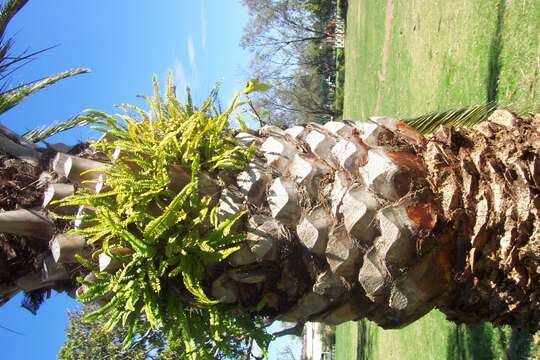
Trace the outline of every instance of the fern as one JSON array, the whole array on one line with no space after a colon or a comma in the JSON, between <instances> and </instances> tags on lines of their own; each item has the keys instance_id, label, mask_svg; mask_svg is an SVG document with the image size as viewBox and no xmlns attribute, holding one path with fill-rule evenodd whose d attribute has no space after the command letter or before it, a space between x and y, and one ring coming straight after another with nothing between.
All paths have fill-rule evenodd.
<instances>
[{"instance_id":1,"label":"fern","mask_svg":"<svg viewBox=\"0 0 540 360\"><path fill-rule=\"evenodd\" d=\"M194 188L194 184L190 183L174 198L162 214L157 218L151 221L144 229L144 238L151 243L156 242L163 233L168 230L178 217L178 214L182 206L184 206L187 199L191 194Z\"/></svg>"},{"instance_id":2,"label":"fern","mask_svg":"<svg viewBox=\"0 0 540 360\"><path fill-rule=\"evenodd\" d=\"M106 132L107 136L91 146L110 157L113 164L107 171L106 185L111 190L101 195L83 191L64 200L65 204L82 205L96 209L88 219L91 226L75 231L99 248L93 256L104 253L120 260L124 266L114 274L97 273L98 281L84 284L90 288L80 299L86 301L109 299L106 305L88 316L88 320L99 319L106 320L109 329L120 324L128 328L128 334L132 338L145 332L146 327L159 328L172 339L180 339L184 349L184 357L198 359L213 358L216 350L225 356L234 357L249 338L257 338L261 347L265 349L270 338L257 320L235 314L205 293L203 284L206 278L206 268L223 260L237 249L242 236L230 230L246 213L241 213L231 219L220 222L217 218L211 195L200 195L200 180L202 171L215 178L220 171L245 168L256 150L234 142L228 119L242 103L237 95L224 113L218 113L214 104L217 97L216 88L200 109L194 106L190 96L185 106L174 98L174 87L169 77L165 98L160 97L157 82L154 78L154 95L146 98L150 111L123 104L126 114L113 116L97 111L86 111L85 119L96 124L97 129ZM191 177L186 185L176 194L169 187L169 170L173 165L191 169ZM114 256L115 248L131 248L128 255ZM86 261L83 265L96 272L95 263ZM119 151L121 156L113 162L113 155ZM125 345L129 346L131 339L126 337ZM147 322L137 321L142 315Z\"/></svg>"}]
</instances>

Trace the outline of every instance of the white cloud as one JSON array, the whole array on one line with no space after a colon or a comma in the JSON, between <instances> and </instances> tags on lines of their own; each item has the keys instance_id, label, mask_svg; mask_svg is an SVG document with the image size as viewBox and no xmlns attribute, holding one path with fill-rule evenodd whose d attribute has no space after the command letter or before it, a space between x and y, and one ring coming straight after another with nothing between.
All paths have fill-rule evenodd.
<instances>
[{"instance_id":1,"label":"white cloud","mask_svg":"<svg viewBox=\"0 0 540 360\"><path fill-rule=\"evenodd\" d=\"M205 50L206 52L207 29L206 15L205 6L205 0L201 0L200 3L200 12L201 32L201 46L204 52Z\"/></svg>"},{"instance_id":2,"label":"white cloud","mask_svg":"<svg viewBox=\"0 0 540 360\"><path fill-rule=\"evenodd\" d=\"M189 62L192 67L195 67L196 63L195 62L195 50L192 37L190 36L188 37L187 46L187 50L188 54Z\"/></svg>"},{"instance_id":3,"label":"white cloud","mask_svg":"<svg viewBox=\"0 0 540 360\"><path fill-rule=\"evenodd\" d=\"M191 90L195 100L197 100L196 96L199 88L199 75L196 67L194 68L186 67L182 61L178 58L176 58L173 63L173 82L176 88L176 94L178 98L181 102L186 102L186 89L188 86Z\"/></svg>"},{"instance_id":4,"label":"white cloud","mask_svg":"<svg viewBox=\"0 0 540 360\"><path fill-rule=\"evenodd\" d=\"M173 80L177 90L176 92L178 97L180 101L185 101L185 90L187 86L187 80L185 71L182 62L177 58L174 63L173 70Z\"/></svg>"}]
</instances>

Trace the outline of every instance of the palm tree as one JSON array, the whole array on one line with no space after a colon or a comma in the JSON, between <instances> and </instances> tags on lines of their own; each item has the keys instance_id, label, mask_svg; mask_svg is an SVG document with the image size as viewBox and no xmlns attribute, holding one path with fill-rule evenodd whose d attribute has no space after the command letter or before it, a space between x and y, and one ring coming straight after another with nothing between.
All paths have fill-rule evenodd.
<instances>
[{"instance_id":1,"label":"palm tree","mask_svg":"<svg viewBox=\"0 0 540 360\"><path fill-rule=\"evenodd\" d=\"M80 299L104 305L88 318L105 318L108 329L120 324L128 329L128 339L144 334L149 325L183 341L185 356L232 356L252 349L252 337L264 346L270 338L261 327L276 319L296 322L300 325L280 334L296 332L306 320L334 324L367 317L385 328L401 328L437 307L453 321L470 323L485 321L538 331L540 312L538 215L539 199L539 116L521 117L504 110L494 112L486 122L486 108L433 114L408 121L376 116L363 123L349 121L299 125L286 129L266 125L256 132L232 130L227 123L242 102L237 98L223 114L214 109L215 92L201 108L178 103L171 84L164 99L149 96L150 112L131 107L123 118L96 112L21 136L1 126L0 241L0 303L6 302L21 290L28 294L27 307L34 312L50 288L74 293L77 278L83 283L77 290ZM71 147L57 144L41 148L34 144L58 131L87 122L97 123L106 133L98 142ZM87 71L80 69L0 92L0 112L10 109L32 93L63 78ZM6 1L0 12L0 38L10 20L27 1ZM11 65L25 61L34 54L20 56L14 64L7 55L11 39L0 45L0 71L6 76ZM262 86L252 82L246 92Z\"/></svg>"},{"instance_id":2,"label":"palm tree","mask_svg":"<svg viewBox=\"0 0 540 360\"><path fill-rule=\"evenodd\" d=\"M83 284L78 290L79 299L104 304L90 318L106 318L111 329L117 324L129 327L129 338L145 329L141 322L183 339L185 353L209 357L252 348L242 336L251 336L263 344L270 338L259 328L275 319L301 324L278 335L296 332L306 320L334 324L368 317L384 328L400 328L438 307L451 320L468 323L484 321L537 331L540 322L538 212L540 183L538 152L540 147L539 116L520 117L506 110L497 110L486 120L486 107L434 114L403 122L387 117L371 117L368 122L329 122L323 125L313 123L282 129L268 124L255 132L233 130L227 126L229 118L242 103L237 98L223 114L216 111L211 97L200 109L177 102L171 83L164 98L149 96L150 113L131 106L127 115L119 118L93 111L85 119L97 123L106 134L92 145L53 154L38 150L40 163L52 158L40 179L47 184L41 211L25 206L0 214L2 232L40 239L42 248L50 241L50 254L44 257L42 274L30 273L5 285L17 289L31 279L34 290L64 284L77 276ZM52 215L77 213L72 224ZM18 142L19 147L30 148L23 140ZM86 269L74 264L79 260Z\"/></svg>"},{"instance_id":3,"label":"palm tree","mask_svg":"<svg viewBox=\"0 0 540 360\"><path fill-rule=\"evenodd\" d=\"M32 209L41 205L44 184L41 174L47 159L54 151L55 144L48 149L39 149L34 143L44 139L53 132L65 130L84 123L84 119L74 118L64 124L36 130L23 137L0 125L0 208L4 210L0 238L0 304L2 304L22 289L27 293L23 305L32 312L36 311L50 287L37 287L31 282L40 278L35 276L33 281L29 275L41 269L41 260L48 250L48 242L43 240L46 234L35 234L27 231L17 232L3 232L10 212L20 208ZM87 69L76 69L68 71L36 81L15 86L10 86L9 79L10 75L46 49L30 53L11 54L13 39L6 36L6 29L10 21L26 4L28 0L9 0L0 5L0 82L0 115L21 103L28 96L65 78L87 72ZM64 285L74 287L73 283L65 280ZM54 284L59 291L62 287L60 283ZM17 226L14 222L10 226Z\"/></svg>"}]
</instances>

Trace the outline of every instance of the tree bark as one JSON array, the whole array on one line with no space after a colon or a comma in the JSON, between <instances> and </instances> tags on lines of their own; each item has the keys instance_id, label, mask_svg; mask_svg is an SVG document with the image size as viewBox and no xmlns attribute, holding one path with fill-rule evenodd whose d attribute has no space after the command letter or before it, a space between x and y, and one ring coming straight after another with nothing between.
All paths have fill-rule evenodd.
<instances>
[{"instance_id":1,"label":"tree bark","mask_svg":"<svg viewBox=\"0 0 540 360\"><path fill-rule=\"evenodd\" d=\"M30 147L17 143L6 136L0 132L0 151L8 154L14 157L22 160L34 166L39 167L40 165L40 154L34 149Z\"/></svg>"},{"instance_id":2,"label":"tree bark","mask_svg":"<svg viewBox=\"0 0 540 360\"><path fill-rule=\"evenodd\" d=\"M0 232L32 237L48 241L52 237L54 230L54 223L48 218L44 212L24 209L19 209L0 213Z\"/></svg>"},{"instance_id":3,"label":"tree bark","mask_svg":"<svg viewBox=\"0 0 540 360\"><path fill-rule=\"evenodd\" d=\"M42 208L49 210L65 215L72 215L76 213L78 208L77 206L61 206L57 204L51 204L51 202L63 199L75 193L75 189L73 184L55 183L50 185L44 192Z\"/></svg>"},{"instance_id":4,"label":"tree bark","mask_svg":"<svg viewBox=\"0 0 540 360\"><path fill-rule=\"evenodd\" d=\"M540 222L540 136L539 132L540 116L532 118L519 118L507 111L496 111L490 121L472 129L457 131L446 129L437 133L427 150L425 158L430 169L431 179L441 199L445 226L449 228L453 244L452 281L445 295L440 299L438 307L453 321L472 323L484 320L498 325L509 324L517 328L536 330L540 327L540 238L539 234Z\"/></svg>"},{"instance_id":5,"label":"tree bark","mask_svg":"<svg viewBox=\"0 0 540 360\"><path fill-rule=\"evenodd\" d=\"M366 317L385 328L398 328L409 324L436 307L458 322L489 321L534 331L539 329L540 303L539 275L540 243L537 232L540 213L540 149L539 118L518 118L510 113L496 112L490 121L470 129L442 129L427 139L403 123L390 118L374 117L369 123L331 122L324 125L309 124L285 130L272 126L264 126L256 136L241 136L260 146L253 162L222 191L213 180L218 174L203 173L200 179L208 179L212 186L202 186L200 191L216 195L217 217L227 218L248 209L248 220L232 230L247 234L241 249L219 264L207 270L207 293L240 311L249 311L256 315L296 322L319 321L335 324ZM185 169L171 169L171 187L179 191L189 176ZM99 259L100 270L113 272L123 265L103 253ZM66 173L64 164L54 168ZM74 227L85 226L80 220ZM76 173L71 179L79 183ZM76 172L89 167L80 166Z\"/></svg>"},{"instance_id":6,"label":"tree bark","mask_svg":"<svg viewBox=\"0 0 540 360\"><path fill-rule=\"evenodd\" d=\"M76 256L77 255L85 257L89 254L89 250L86 246L86 242L85 239L77 235L65 234L57 234L53 239L50 246L52 255L56 263L77 263Z\"/></svg>"},{"instance_id":7,"label":"tree bark","mask_svg":"<svg viewBox=\"0 0 540 360\"><path fill-rule=\"evenodd\" d=\"M384 117L373 118L371 123L328 123L324 126L310 125L300 127L294 131L264 128L258 133L262 138L261 155L254 161L264 161L273 179L266 184L267 194L259 210L251 211L252 219L267 210L277 222L278 232L259 231L274 239L281 255L272 261L277 272L247 289L235 279L216 279L214 285L231 302L245 304L247 293L257 293L257 300L276 296L282 300L260 312L291 321L325 321L333 324L366 317L386 328L398 328L411 323L436 307L458 322L488 321L531 330L539 329L540 289L538 285L540 249L537 233L540 199L539 118L507 118L498 111L485 123L470 129L442 129L428 139L403 123ZM254 273L267 266L264 258L254 255L251 243L229 259L229 266ZM321 161L330 169L309 177L314 161ZM246 192L243 199L235 200L239 210L243 201L251 202ZM316 279L324 273L330 275L318 284ZM300 160L307 156L315 157L311 161ZM314 216L323 209L327 215ZM244 174L237 181L247 181Z\"/></svg>"},{"instance_id":8,"label":"tree bark","mask_svg":"<svg viewBox=\"0 0 540 360\"><path fill-rule=\"evenodd\" d=\"M41 154L37 150L36 146L32 143L27 141L22 137L16 134L12 131L1 125L0 126L0 151L22 160L33 166L39 167L41 163Z\"/></svg>"},{"instance_id":9,"label":"tree bark","mask_svg":"<svg viewBox=\"0 0 540 360\"><path fill-rule=\"evenodd\" d=\"M62 177L66 178L71 182L89 189L99 192L103 184L103 174L98 171L93 170L105 169L107 164L80 157L69 155L62 153L57 153L57 154L52 163L52 170Z\"/></svg>"}]
</instances>

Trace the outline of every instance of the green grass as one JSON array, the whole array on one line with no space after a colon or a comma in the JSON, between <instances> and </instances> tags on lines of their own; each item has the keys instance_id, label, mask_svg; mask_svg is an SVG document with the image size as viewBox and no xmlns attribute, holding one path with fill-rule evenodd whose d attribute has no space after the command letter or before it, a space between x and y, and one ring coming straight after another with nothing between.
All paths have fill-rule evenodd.
<instances>
[{"instance_id":1,"label":"green grass","mask_svg":"<svg viewBox=\"0 0 540 360\"><path fill-rule=\"evenodd\" d=\"M529 356L539 355L537 346L532 343L532 338L528 333L516 331L508 327L494 328L487 324L481 324L474 327L459 325L446 321L443 314L437 311L432 312L413 324L398 330L383 330L371 321L349 322L337 327L336 332L336 360L398 359L403 360L437 359L460 360L468 359L481 360L499 359L522 360Z\"/></svg>"},{"instance_id":2,"label":"green grass","mask_svg":"<svg viewBox=\"0 0 540 360\"><path fill-rule=\"evenodd\" d=\"M368 321L361 321L357 323L353 322L349 322L339 326L336 329L336 360L367 359L372 359L376 348L378 331L380 331L375 324Z\"/></svg>"},{"instance_id":3,"label":"green grass","mask_svg":"<svg viewBox=\"0 0 540 360\"><path fill-rule=\"evenodd\" d=\"M336 328L336 360L342 360L357 359L358 330L357 323L352 322L348 322L341 325Z\"/></svg>"},{"instance_id":4,"label":"green grass","mask_svg":"<svg viewBox=\"0 0 540 360\"><path fill-rule=\"evenodd\" d=\"M536 0L456 0L452 1L438 0L394 1L393 21L391 35L391 42L385 81L381 82L379 76L381 71L386 9L382 0L350 0L347 20L346 69L344 112L346 118L366 118L375 112L379 92L381 97L379 112L401 117L412 116L431 111L482 103L492 99L519 111L540 110L540 3Z\"/></svg>"},{"instance_id":5,"label":"green grass","mask_svg":"<svg viewBox=\"0 0 540 360\"><path fill-rule=\"evenodd\" d=\"M518 112L540 111L540 2L536 0L430 0L394 1L390 43L384 79L380 79L383 68L382 54L385 38L386 9L384 0L350 0L347 17L347 35L345 55L344 119L365 119L374 113L406 118L434 111L485 103L493 100ZM475 327L458 326L445 320L444 315L437 311L433 311L422 319L403 329L386 331L367 321L343 324L337 328L336 343L336 359L356 359L522 359L526 356L540 356L538 346L533 344L530 335L507 328L494 328L486 323Z\"/></svg>"},{"instance_id":6,"label":"green grass","mask_svg":"<svg viewBox=\"0 0 540 360\"><path fill-rule=\"evenodd\" d=\"M341 48L335 49L336 71L336 92L334 104L334 110L336 115L336 119L342 119L343 114L344 94L345 65L345 50ZM337 18L345 20L347 11L347 0L338 0L337 14Z\"/></svg>"}]
</instances>

